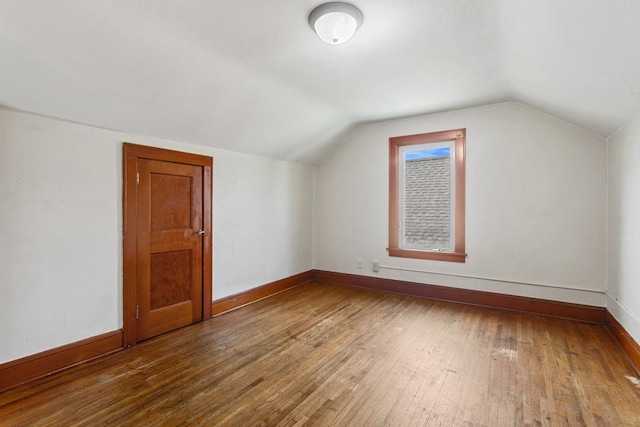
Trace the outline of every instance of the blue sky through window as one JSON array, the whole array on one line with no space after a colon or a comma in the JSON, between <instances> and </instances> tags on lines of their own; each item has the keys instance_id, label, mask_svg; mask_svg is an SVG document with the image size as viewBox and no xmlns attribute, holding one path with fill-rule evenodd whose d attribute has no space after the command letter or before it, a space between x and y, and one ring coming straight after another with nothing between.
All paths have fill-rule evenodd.
<instances>
[{"instance_id":1,"label":"blue sky through window","mask_svg":"<svg viewBox=\"0 0 640 427\"><path fill-rule=\"evenodd\" d=\"M450 155L450 147L440 147L442 148L427 149L411 151L407 151L404 156L405 160L412 160L428 158L441 157Z\"/></svg>"}]
</instances>

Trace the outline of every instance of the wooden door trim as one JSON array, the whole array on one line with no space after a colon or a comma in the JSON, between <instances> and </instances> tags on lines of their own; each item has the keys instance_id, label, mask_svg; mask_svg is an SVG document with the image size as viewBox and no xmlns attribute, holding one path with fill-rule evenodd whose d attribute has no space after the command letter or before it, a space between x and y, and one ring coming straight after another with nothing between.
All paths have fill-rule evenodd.
<instances>
[{"instance_id":1,"label":"wooden door trim","mask_svg":"<svg viewBox=\"0 0 640 427\"><path fill-rule=\"evenodd\" d=\"M203 166L203 217L205 233L203 237L203 290L202 294L203 304L202 311L204 320L211 317L212 286L212 179L213 161L212 157L147 146L139 145L126 142L123 145L123 347L128 347L137 344L136 306L136 279L137 275L136 266L137 215L136 202L137 193L136 182L136 166L139 159L158 160L199 166Z\"/></svg>"}]
</instances>

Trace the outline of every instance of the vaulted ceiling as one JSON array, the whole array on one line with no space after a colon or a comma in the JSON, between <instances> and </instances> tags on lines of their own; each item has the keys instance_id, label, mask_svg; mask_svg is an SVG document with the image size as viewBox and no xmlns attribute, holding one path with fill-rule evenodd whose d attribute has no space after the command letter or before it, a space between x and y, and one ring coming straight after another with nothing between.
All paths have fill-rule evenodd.
<instances>
[{"instance_id":1,"label":"vaulted ceiling","mask_svg":"<svg viewBox=\"0 0 640 427\"><path fill-rule=\"evenodd\" d=\"M364 23L351 41L338 47L324 44L308 25L307 16L320 0L0 0L0 105L11 108L92 125L270 157L313 164L321 160L351 130L365 122L454 109L509 100L527 103L606 137L640 113L640 1L627 0L352 0L364 14Z\"/></svg>"}]
</instances>

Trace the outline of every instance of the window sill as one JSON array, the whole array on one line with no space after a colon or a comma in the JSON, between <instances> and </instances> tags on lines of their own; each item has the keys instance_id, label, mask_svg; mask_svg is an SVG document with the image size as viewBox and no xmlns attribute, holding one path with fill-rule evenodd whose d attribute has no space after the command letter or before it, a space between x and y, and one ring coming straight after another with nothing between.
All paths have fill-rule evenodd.
<instances>
[{"instance_id":1,"label":"window sill","mask_svg":"<svg viewBox=\"0 0 640 427\"><path fill-rule=\"evenodd\" d=\"M465 263L467 254L466 253L448 252L442 252L419 250L415 250L395 248L389 248L388 250L389 256L396 257L411 258L442 261L464 263Z\"/></svg>"}]
</instances>

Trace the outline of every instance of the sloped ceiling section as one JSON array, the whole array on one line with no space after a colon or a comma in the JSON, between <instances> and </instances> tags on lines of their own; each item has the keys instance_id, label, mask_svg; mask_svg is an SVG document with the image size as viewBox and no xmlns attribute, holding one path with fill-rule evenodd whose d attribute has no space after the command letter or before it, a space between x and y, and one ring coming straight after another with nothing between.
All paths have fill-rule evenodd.
<instances>
[{"instance_id":1,"label":"sloped ceiling section","mask_svg":"<svg viewBox=\"0 0 640 427\"><path fill-rule=\"evenodd\" d=\"M82 123L309 164L318 163L350 130L366 122L511 100L525 102L606 137L640 113L640 1L629 0L352 0L363 12L364 24L351 41L341 46L324 45L310 29L306 19L318 0L62 0L0 0L0 105Z\"/></svg>"}]
</instances>

